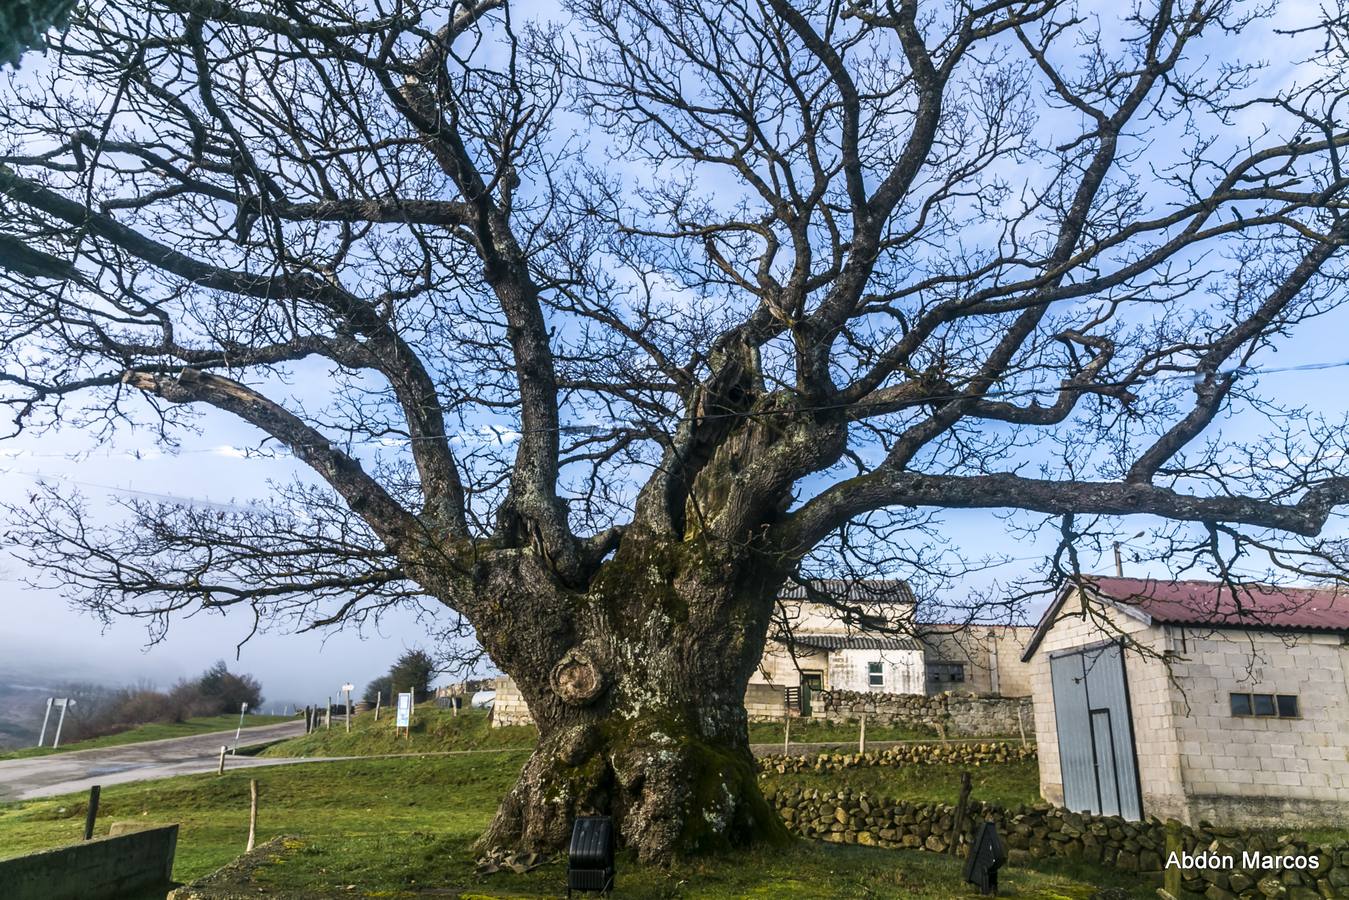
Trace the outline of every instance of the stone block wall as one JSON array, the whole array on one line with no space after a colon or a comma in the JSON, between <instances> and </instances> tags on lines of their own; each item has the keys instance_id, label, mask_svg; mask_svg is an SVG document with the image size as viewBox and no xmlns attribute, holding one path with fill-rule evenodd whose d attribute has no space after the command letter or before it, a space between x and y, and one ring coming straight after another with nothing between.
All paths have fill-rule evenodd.
<instances>
[{"instance_id":1,"label":"stone block wall","mask_svg":"<svg viewBox=\"0 0 1349 900\"><path fill-rule=\"evenodd\" d=\"M1169 645L1176 657L1172 667L1177 689L1173 701L1181 767L1192 818L1246 824L1310 823L1343 820L1349 805L1349 649L1338 636L1309 634L1287 635L1253 631L1231 632L1171 628ZM1251 693L1298 696L1298 718L1240 717L1231 715L1230 693Z\"/></svg>"},{"instance_id":2,"label":"stone block wall","mask_svg":"<svg viewBox=\"0 0 1349 900\"><path fill-rule=\"evenodd\" d=\"M511 678L504 676L496 680L496 691L491 714L491 723L494 728L513 725L528 725L533 724L532 716L523 697Z\"/></svg>"},{"instance_id":3,"label":"stone block wall","mask_svg":"<svg viewBox=\"0 0 1349 900\"><path fill-rule=\"evenodd\" d=\"M919 638L924 647L927 662L959 662L964 664L964 689L980 693L990 693L1008 697L1031 696L1030 665L1021 661L1021 657L1034 631L1031 626L983 625L966 625L952 626L930 625L922 627ZM938 690L945 685L935 685Z\"/></svg>"},{"instance_id":4,"label":"stone block wall","mask_svg":"<svg viewBox=\"0 0 1349 900\"><path fill-rule=\"evenodd\" d=\"M779 686L751 683L747 687L744 699L747 714L751 720L783 720L785 713L784 689Z\"/></svg>"},{"instance_id":5,"label":"stone block wall","mask_svg":"<svg viewBox=\"0 0 1349 900\"><path fill-rule=\"evenodd\" d=\"M1022 865L1034 859L1055 857L1087 859L1161 886L1167 855L1166 827L1156 819L1132 823L1116 817L1092 817L1043 804L1011 808L971 801L961 833L954 834L955 808L949 805L878 798L863 792L786 788L766 793L790 830L804 837L838 843L949 853L954 839L958 852L965 852L978 826L992 820L1008 847L1010 866ZM1232 856L1235 865L1182 870L1179 900L1222 900L1280 898L1307 900L1349 897L1349 844L1333 847L1315 847L1290 838L1271 839L1234 830L1180 826L1179 850L1192 856L1201 852ZM1242 864L1245 850L1264 855L1316 857L1312 869L1266 869Z\"/></svg>"},{"instance_id":6,"label":"stone block wall","mask_svg":"<svg viewBox=\"0 0 1349 900\"><path fill-rule=\"evenodd\" d=\"M1034 706L1029 698L988 697L964 692L951 692L929 696L920 695L841 691L823 691L813 699L813 715L832 721L855 721L865 714L869 723L913 726L943 736L1007 736L1034 733Z\"/></svg>"}]
</instances>

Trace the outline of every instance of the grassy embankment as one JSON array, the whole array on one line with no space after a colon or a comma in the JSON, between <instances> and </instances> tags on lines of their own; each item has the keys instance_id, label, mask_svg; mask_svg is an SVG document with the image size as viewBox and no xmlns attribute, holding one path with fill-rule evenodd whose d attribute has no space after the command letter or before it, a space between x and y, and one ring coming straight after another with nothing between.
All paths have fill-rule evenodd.
<instances>
[{"instance_id":1,"label":"grassy embankment","mask_svg":"<svg viewBox=\"0 0 1349 900\"><path fill-rule=\"evenodd\" d=\"M450 711L427 704L417 708L410 737L395 733L393 713L383 710L377 723L371 711L353 717L351 733L346 733L344 719L333 718L331 729L321 729L311 734L281 742L267 749L262 755L276 757L358 756L532 747L538 734L533 726L491 727L486 713L480 710L463 710L455 717ZM847 747L855 747L858 736L857 725L807 721L792 723L791 743L839 743ZM867 727L868 741L913 740L936 740L933 736L911 728L878 725ZM750 742L781 746L784 727L779 723L751 723Z\"/></svg>"},{"instance_id":2,"label":"grassy embankment","mask_svg":"<svg viewBox=\"0 0 1349 900\"><path fill-rule=\"evenodd\" d=\"M98 823L101 832L114 820L181 823L175 878L186 881L212 871L241 853L246 838L249 778L260 783L260 839L286 834L297 837L278 858L254 871L239 893L297 898L324 896L414 896L423 892L443 897L478 898L559 896L566 867L558 860L527 874L475 875L471 846L526 757L523 751L356 761L264 768L105 788ZM961 884L959 859L928 853L802 842L788 850L771 849L701 860L666 871L639 867L627 854L620 857L618 897L948 898L976 895ZM0 806L0 857L78 840L85 814L82 795ZM1087 898L1101 885L1131 886L1127 880L1090 867L1046 864L1034 870L1007 870L1003 889L1027 900ZM937 782L929 777L926 790L939 800Z\"/></svg>"},{"instance_id":3,"label":"grassy embankment","mask_svg":"<svg viewBox=\"0 0 1349 900\"><path fill-rule=\"evenodd\" d=\"M239 722L237 713L217 716L194 718L175 723L150 723L110 735L62 745L58 748L46 747L25 749L0 753L0 759L14 759L43 756L58 753L123 745L235 729ZM290 721L295 717L287 716L252 715L245 717L244 728ZM49 740L54 732L54 722L49 729Z\"/></svg>"}]
</instances>

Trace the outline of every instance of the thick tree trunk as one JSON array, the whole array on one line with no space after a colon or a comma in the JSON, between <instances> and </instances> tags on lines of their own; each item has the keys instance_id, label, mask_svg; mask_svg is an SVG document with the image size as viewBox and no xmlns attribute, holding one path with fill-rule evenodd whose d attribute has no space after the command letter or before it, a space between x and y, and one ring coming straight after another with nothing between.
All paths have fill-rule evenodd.
<instances>
[{"instance_id":1,"label":"thick tree trunk","mask_svg":"<svg viewBox=\"0 0 1349 900\"><path fill-rule=\"evenodd\" d=\"M500 580L500 589L513 588L513 597L498 604L511 628L478 627L495 661L517 681L540 730L540 742L480 843L481 849L551 851L565 847L575 815L612 814L624 845L637 849L643 862L666 863L679 856L762 841L786 841L785 829L758 789L742 695L759 659L779 578L749 577L752 567L690 551L688 544L625 544L584 593L559 591L546 576L526 565Z\"/></svg>"}]
</instances>

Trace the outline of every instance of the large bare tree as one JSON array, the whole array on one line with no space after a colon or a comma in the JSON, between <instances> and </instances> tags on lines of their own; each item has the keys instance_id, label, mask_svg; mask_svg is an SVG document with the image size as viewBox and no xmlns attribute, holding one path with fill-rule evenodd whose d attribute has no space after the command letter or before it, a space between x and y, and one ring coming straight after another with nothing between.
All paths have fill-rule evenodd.
<instances>
[{"instance_id":1,"label":"large bare tree","mask_svg":"<svg viewBox=\"0 0 1349 900\"><path fill-rule=\"evenodd\" d=\"M541 740L484 838L486 847L557 847L578 810L609 811L645 860L783 834L756 787L741 696L763 649L777 591L820 548L876 547L927 527L931 509L1012 509L1060 517L1067 542L1093 517L1146 514L1193 527L1209 543L1254 542L1320 573L1336 573L1333 542L1317 537L1349 493L1342 430L1261 396L1252 360L1344 302L1346 74L1343 22L1300 20L1279 34L1262 5L1223 0L1141 0L1127 9L1047 0L573 0L565 11L461 0L123 0L86 6L46 61L11 80L0 115L5 398L18 429L150 425L170 444L205 406L236 416L316 472L251 513L135 501L111 528L92 519L79 498L50 488L18 515L27 556L105 616L235 606L308 624L338 622L425 595L459 614L527 697ZM1272 75L1231 50L1287 41ZM1264 433L1237 443L1211 425L1232 413Z\"/></svg>"}]
</instances>

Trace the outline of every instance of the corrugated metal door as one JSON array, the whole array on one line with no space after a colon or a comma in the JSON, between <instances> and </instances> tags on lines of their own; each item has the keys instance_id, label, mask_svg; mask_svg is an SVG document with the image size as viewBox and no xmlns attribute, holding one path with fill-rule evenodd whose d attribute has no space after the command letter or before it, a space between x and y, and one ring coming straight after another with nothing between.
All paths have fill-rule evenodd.
<instances>
[{"instance_id":1,"label":"corrugated metal door","mask_svg":"<svg viewBox=\"0 0 1349 900\"><path fill-rule=\"evenodd\" d=\"M1072 810L1139 820L1142 813L1128 689L1121 645L1113 644L1060 653L1051 658L1051 670L1065 806Z\"/></svg>"}]
</instances>

